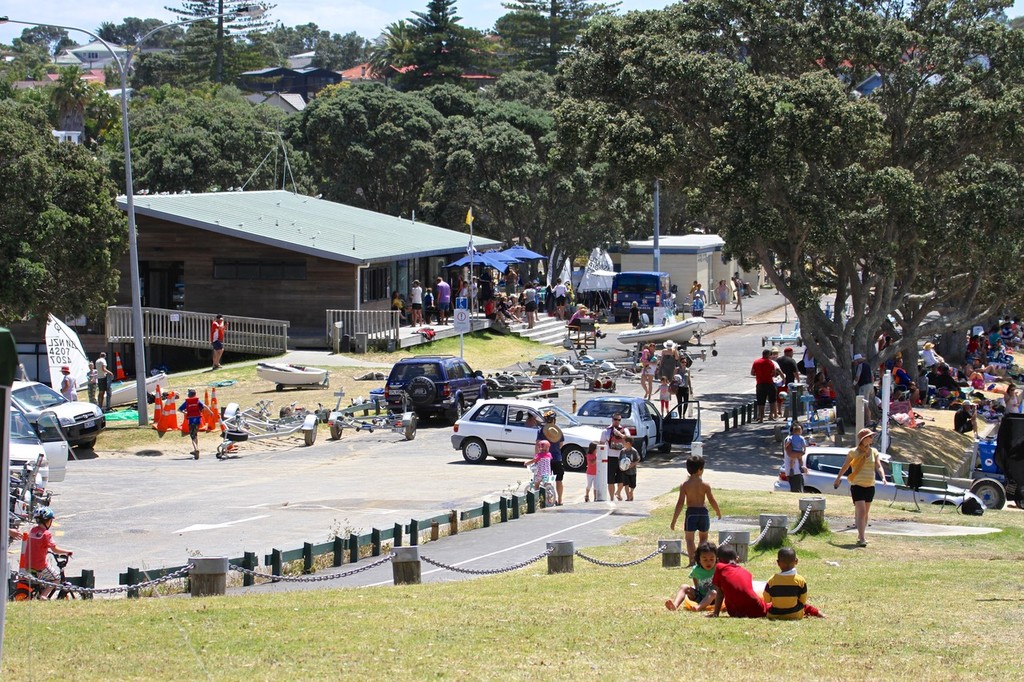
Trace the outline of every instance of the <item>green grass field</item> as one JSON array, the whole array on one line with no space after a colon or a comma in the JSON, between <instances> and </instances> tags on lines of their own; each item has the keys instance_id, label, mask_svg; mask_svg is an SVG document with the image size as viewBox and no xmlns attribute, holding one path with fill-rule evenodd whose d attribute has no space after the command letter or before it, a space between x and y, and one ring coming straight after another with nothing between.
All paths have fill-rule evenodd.
<instances>
[{"instance_id":1,"label":"green grass field","mask_svg":"<svg viewBox=\"0 0 1024 682\"><path fill-rule=\"evenodd\" d=\"M332 589L262 596L191 599L185 597L10 605L1 678L10 680L291 679L586 679L619 680L725 676L742 679L844 679L903 680L1018 679L1020 666L1019 632L1024 612L1024 513L1008 510L970 518L931 509L919 514L875 504L876 518L999 527L999 534L947 538L917 538L871 535L868 549L852 549L849 533L789 538L798 551L814 602L828 618L789 622L717 619L666 610L663 604L686 576L682 569L662 569L658 558L632 568L603 568L576 559L575 574L547 576L543 561L511 574L455 583L364 589ZM629 543L586 551L605 560L622 561L649 554L659 538L668 537L672 498L651 516L624 527ZM718 496L727 517L750 518L761 512L787 512L795 524L794 499L787 495L722 491ZM774 552L751 551L748 568L763 581L775 571ZM847 499L829 497L829 515L850 515Z\"/></svg>"}]
</instances>

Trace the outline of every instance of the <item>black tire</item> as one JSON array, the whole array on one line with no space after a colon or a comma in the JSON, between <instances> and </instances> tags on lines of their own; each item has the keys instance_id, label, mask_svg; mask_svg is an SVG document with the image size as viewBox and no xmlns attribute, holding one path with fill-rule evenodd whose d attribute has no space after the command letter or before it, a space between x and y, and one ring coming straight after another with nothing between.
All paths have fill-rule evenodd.
<instances>
[{"instance_id":1,"label":"black tire","mask_svg":"<svg viewBox=\"0 0 1024 682\"><path fill-rule=\"evenodd\" d=\"M315 443L317 435L318 427L318 422L314 424L312 429L307 431L303 431L304 442L305 446L311 446Z\"/></svg>"},{"instance_id":2,"label":"black tire","mask_svg":"<svg viewBox=\"0 0 1024 682\"><path fill-rule=\"evenodd\" d=\"M24 587L17 587L13 592L11 598L14 601L26 601L30 600L32 595L30 590Z\"/></svg>"},{"instance_id":3,"label":"black tire","mask_svg":"<svg viewBox=\"0 0 1024 682\"><path fill-rule=\"evenodd\" d=\"M571 471L586 471L586 456L583 450L577 446L567 446L562 448L562 455L564 468Z\"/></svg>"},{"instance_id":4,"label":"black tire","mask_svg":"<svg viewBox=\"0 0 1024 682\"><path fill-rule=\"evenodd\" d=\"M659 447L659 452L665 454L671 453L672 443L664 442Z\"/></svg>"},{"instance_id":5,"label":"black tire","mask_svg":"<svg viewBox=\"0 0 1024 682\"><path fill-rule=\"evenodd\" d=\"M483 441L477 438L471 438L466 440L462 444L462 453L465 461L475 464L480 464L487 458L487 448Z\"/></svg>"},{"instance_id":6,"label":"black tire","mask_svg":"<svg viewBox=\"0 0 1024 682\"><path fill-rule=\"evenodd\" d=\"M343 429L340 425L336 424L332 424L330 427L330 434L332 440L341 440L343 433Z\"/></svg>"},{"instance_id":7,"label":"black tire","mask_svg":"<svg viewBox=\"0 0 1024 682\"><path fill-rule=\"evenodd\" d=\"M408 384L405 389L413 404L422 406L429 405L435 401L437 394L437 387L433 380L428 377L423 376L419 376L412 379Z\"/></svg>"},{"instance_id":8,"label":"black tire","mask_svg":"<svg viewBox=\"0 0 1024 682\"><path fill-rule=\"evenodd\" d=\"M636 448L640 457L641 461L643 461L647 458L649 450L647 440L646 438L640 441L636 446Z\"/></svg>"},{"instance_id":9,"label":"black tire","mask_svg":"<svg viewBox=\"0 0 1024 682\"><path fill-rule=\"evenodd\" d=\"M811 494L821 494L821 492L815 488L813 487L809 487L805 486L804 489L804 493Z\"/></svg>"},{"instance_id":10,"label":"black tire","mask_svg":"<svg viewBox=\"0 0 1024 682\"><path fill-rule=\"evenodd\" d=\"M284 389L284 385L282 384L278 384L277 383L275 391L282 392Z\"/></svg>"},{"instance_id":11,"label":"black tire","mask_svg":"<svg viewBox=\"0 0 1024 682\"><path fill-rule=\"evenodd\" d=\"M405 440L410 441L414 440L417 430L417 426L418 418L414 413L410 421L406 426L404 434Z\"/></svg>"},{"instance_id":12,"label":"black tire","mask_svg":"<svg viewBox=\"0 0 1024 682\"><path fill-rule=\"evenodd\" d=\"M970 491L979 498L981 499L987 509L1002 509L1006 503L1006 491L1002 484L994 479L986 478L975 481L972 485Z\"/></svg>"},{"instance_id":13,"label":"black tire","mask_svg":"<svg viewBox=\"0 0 1024 682\"><path fill-rule=\"evenodd\" d=\"M458 396L455 401L453 409L447 413L448 418L453 426L466 412L464 400L461 396Z\"/></svg>"},{"instance_id":14,"label":"black tire","mask_svg":"<svg viewBox=\"0 0 1024 682\"><path fill-rule=\"evenodd\" d=\"M537 367L536 374L539 376L552 376L553 372L550 366L546 364L542 364Z\"/></svg>"}]
</instances>

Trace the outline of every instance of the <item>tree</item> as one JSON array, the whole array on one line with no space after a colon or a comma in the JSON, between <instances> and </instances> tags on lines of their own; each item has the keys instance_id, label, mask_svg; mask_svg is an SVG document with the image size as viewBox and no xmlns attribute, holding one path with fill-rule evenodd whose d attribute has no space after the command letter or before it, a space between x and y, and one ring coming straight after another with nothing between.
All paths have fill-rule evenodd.
<instances>
[{"instance_id":1,"label":"tree","mask_svg":"<svg viewBox=\"0 0 1024 682\"><path fill-rule=\"evenodd\" d=\"M60 130L85 132L85 113L94 91L82 78L81 70L76 66L68 66L60 69L57 82L51 92L51 96L56 109L56 127Z\"/></svg>"},{"instance_id":2,"label":"tree","mask_svg":"<svg viewBox=\"0 0 1024 682\"><path fill-rule=\"evenodd\" d=\"M509 48L515 67L527 70L542 70L554 75L559 62L568 52L591 19L612 14L621 3L590 2L586 0L513 0L502 5L511 11L496 21L495 30Z\"/></svg>"},{"instance_id":3,"label":"tree","mask_svg":"<svg viewBox=\"0 0 1024 682\"><path fill-rule=\"evenodd\" d=\"M166 23L162 20L153 18L143 19L132 17L126 17L120 25L112 22L103 22L96 31L97 35L105 41L122 46L134 46L151 31ZM184 31L182 27L169 27L155 33L146 41L145 46L151 48L171 48L184 37Z\"/></svg>"},{"instance_id":4,"label":"tree","mask_svg":"<svg viewBox=\"0 0 1024 682\"><path fill-rule=\"evenodd\" d=\"M19 43L44 47L50 56L55 56L65 49L76 45L65 30L50 26L36 26L23 29L20 39L15 39L14 44L15 49L19 49Z\"/></svg>"},{"instance_id":5,"label":"tree","mask_svg":"<svg viewBox=\"0 0 1024 682\"><path fill-rule=\"evenodd\" d=\"M141 98L132 100L131 123L134 179L136 188L156 192L190 192L222 191L229 188L266 189L280 188L284 160L276 134L282 129L286 114L272 107L251 106L234 86L227 86L189 92L165 86L159 90L144 90ZM285 142L288 160L300 192L313 190L306 171L306 159ZM120 135L109 135L111 173L113 177L123 178L123 160Z\"/></svg>"},{"instance_id":6,"label":"tree","mask_svg":"<svg viewBox=\"0 0 1024 682\"><path fill-rule=\"evenodd\" d=\"M325 197L331 200L393 215L409 215L418 208L418 198L430 168L433 154L433 136L442 123L441 116L427 101L414 95L396 91L379 84L360 84L346 87L331 86L320 92L303 111L301 130L296 141L310 156L314 176Z\"/></svg>"},{"instance_id":7,"label":"tree","mask_svg":"<svg viewBox=\"0 0 1024 682\"><path fill-rule=\"evenodd\" d=\"M391 67L404 67L413 63L414 41L412 26L403 19L387 26L382 34L371 45L368 58L371 72L379 77L390 78L393 74Z\"/></svg>"},{"instance_id":8,"label":"tree","mask_svg":"<svg viewBox=\"0 0 1024 682\"><path fill-rule=\"evenodd\" d=\"M658 176L687 197L687 211L724 236L728 250L752 266L758 263L797 310L806 343L836 384L842 416L852 419L854 402L850 357L859 352L873 362L885 360L918 337L963 326L992 313L992 301L985 290L1019 291L1020 242L1007 227L1020 222L1022 183L1015 109L1024 96L1020 34L998 23L996 11L1006 2L908 3L900 1L705 0L676 5L662 12L634 13L620 19L595 21L563 68L568 97L558 113L565 142L624 179ZM905 340L878 355L872 342L892 315ZM985 253L949 253L950 236L962 232ZM840 303L830 318L821 309L822 295L833 292ZM950 315L953 305L963 305L964 315ZM882 85L871 91L863 84L876 81ZM970 277L951 276L962 268Z\"/></svg>"},{"instance_id":9,"label":"tree","mask_svg":"<svg viewBox=\"0 0 1024 682\"><path fill-rule=\"evenodd\" d=\"M366 61L369 47L369 42L354 32L343 34L329 34L324 30L324 35L316 42L315 55L311 65L324 69L338 71L354 67Z\"/></svg>"},{"instance_id":10,"label":"tree","mask_svg":"<svg viewBox=\"0 0 1024 682\"><path fill-rule=\"evenodd\" d=\"M116 188L92 153L83 146L57 142L51 134L45 111L35 105L8 99L0 101L0 226L0 325L7 325L34 317L43 319L48 312L59 315L99 314L115 296L119 275L115 265L126 250L127 231L125 215L115 205Z\"/></svg>"},{"instance_id":11,"label":"tree","mask_svg":"<svg viewBox=\"0 0 1024 682\"><path fill-rule=\"evenodd\" d=\"M211 17L215 28L211 36L203 31L192 33L197 26L193 24L186 35L186 42L192 53L208 52L212 45L212 62L211 79L217 83L225 82L226 75L225 66L228 52L233 44L232 32L240 34L270 26L270 22L262 17L257 18L244 16L227 17L218 15L239 11L252 5L244 0L183 0L180 8L164 7L184 19ZM265 11L272 10L276 5L263 5Z\"/></svg>"},{"instance_id":12,"label":"tree","mask_svg":"<svg viewBox=\"0 0 1024 682\"><path fill-rule=\"evenodd\" d=\"M446 83L461 84L464 68L468 62L468 44L465 30L459 23L462 19L455 14L455 0L429 0L426 12L413 12L415 18L410 20L414 42L412 63L416 68L402 73L398 79L400 86L407 89L421 89L428 85Z\"/></svg>"}]
</instances>

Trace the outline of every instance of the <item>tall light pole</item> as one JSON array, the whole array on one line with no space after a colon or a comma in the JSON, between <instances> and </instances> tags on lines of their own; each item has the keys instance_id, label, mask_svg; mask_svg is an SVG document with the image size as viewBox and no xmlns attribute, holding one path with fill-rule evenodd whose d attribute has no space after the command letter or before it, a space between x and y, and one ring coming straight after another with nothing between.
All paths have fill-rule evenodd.
<instances>
[{"instance_id":1,"label":"tall light pole","mask_svg":"<svg viewBox=\"0 0 1024 682\"><path fill-rule=\"evenodd\" d=\"M126 199L129 228L129 252L132 302L132 323L139 426L145 426L148 422L146 379L146 368L137 236L129 126L128 101L128 76L132 59L138 54L144 42L155 33L171 27L186 25L201 21L231 17L246 16L255 18L260 16L266 11L261 5L241 7L235 11L195 18L161 25L148 32L127 52L122 60L111 45L94 33L82 28L37 22L22 21L0 16L0 23L11 23L29 26L48 27L83 33L102 44L110 54L119 71L121 95L121 109L124 155Z\"/></svg>"}]
</instances>

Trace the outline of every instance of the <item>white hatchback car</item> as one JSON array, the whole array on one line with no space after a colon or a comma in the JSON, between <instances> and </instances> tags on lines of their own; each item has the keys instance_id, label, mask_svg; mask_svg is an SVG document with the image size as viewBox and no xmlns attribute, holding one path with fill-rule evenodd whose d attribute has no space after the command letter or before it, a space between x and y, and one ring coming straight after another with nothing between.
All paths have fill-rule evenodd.
<instances>
[{"instance_id":1,"label":"white hatchback car","mask_svg":"<svg viewBox=\"0 0 1024 682\"><path fill-rule=\"evenodd\" d=\"M49 386L36 382L15 381L12 386L11 401L28 419L30 423L36 424L41 414L51 411L58 420L64 436L70 445L90 448L94 446L98 435L105 429L106 421L103 411L92 403L81 401L70 401Z\"/></svg>"},{"instance_id":2,"label":"white hatchback car","mask_svg":"<svg viewBox=\"0 0 1024 682\"><path fill-rule=\"evenodd\" d=\"M847 479L843 478L838 489L833 487L835 478L849 450L839 447L809 446L804 460L808 470L804 477L804 492L818 494L832 494L849 496L849 485ZM883 484L876 479L875 503L895 501L913 503L914 499L914 492L908 489L897 489L887 470L887 482ZM949 485L946 496L921 490L916 495L918 502L929 504L948 504L959 505L963 502L965 490ZM774 490L780 492L790 492L789 483L781 473L774 483ZM889 455L882 454L883 466L889 461Z\"/></svg>"},{"instance_id":3,"label":"white hatchback car","mask_svg":"<svg viewBox=\"0 0 1024 682\"><path fill-rule=\"evenodd\" d=\"M571 414L547 401L516 398L499 398L479 401L461 418L454 424L451 440L453 448L461 450L465 461L480 464L488 455L500 460L511 458L530 459L534 456L538 427L526 425L527 416L531 414L543 425L542 415L548 412L556 413L556 423L562 431L564 439L561 450L566 470L584 471L586 467L585 454L590 443L600 441L601 428L583 425Z\"/></svg>"}]
</instances>

